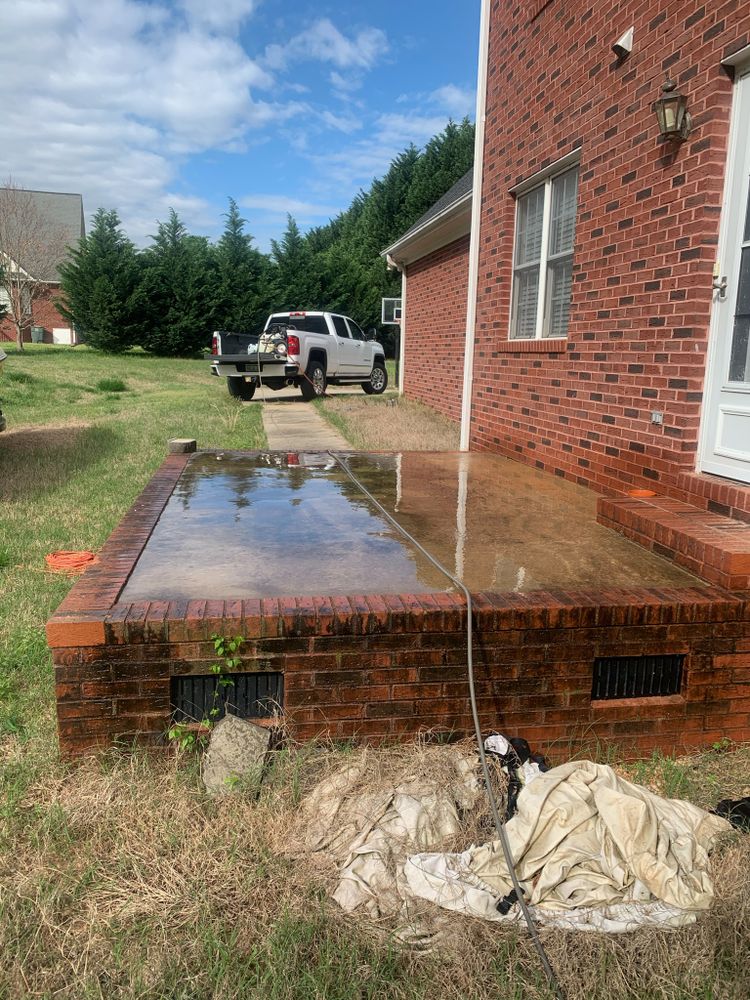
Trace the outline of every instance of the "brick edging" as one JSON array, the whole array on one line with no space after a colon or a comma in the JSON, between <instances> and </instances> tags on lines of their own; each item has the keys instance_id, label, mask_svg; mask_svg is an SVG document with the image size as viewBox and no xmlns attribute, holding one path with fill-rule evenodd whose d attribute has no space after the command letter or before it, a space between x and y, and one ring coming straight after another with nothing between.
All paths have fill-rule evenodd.
<instances>
[{"instance_id":1,"label":"brick edging","mask_svg":"<svg viewBox=\"0 0 750 1000\"><path fill-rule=\"evenodd\" d=\"M187 454L177 454L166 458L104 544L97 559L76 582L55 613L53 619L61 615L67 616L82 611L103 611L113 607L175 488L182 473L191 456Z\"/></svg>"}]
</instances>

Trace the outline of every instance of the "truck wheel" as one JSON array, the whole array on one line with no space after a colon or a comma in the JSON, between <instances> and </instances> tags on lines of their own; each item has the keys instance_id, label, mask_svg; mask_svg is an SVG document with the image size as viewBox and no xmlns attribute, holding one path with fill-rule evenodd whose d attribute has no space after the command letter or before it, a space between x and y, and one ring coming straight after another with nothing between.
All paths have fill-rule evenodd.
<instances>
[{"instance_id":1,"label":"truck wheel","mask_svg":"<svg viewBox=\"0 0 750 1000\"><path fill-rule=\"evenodd\" d=\"M313 361L308 366L305 375L303 375L300 384L301 394L306 401L311 401L324 395L326 388L326 372L321 362Z\"/></svg>"},{"instance_id":2,"label":"truck wheel","mask_svg":"<svg viewBox=\"0 0 750 1000\"><path fill-rule=\"evenodd\" d=\"M385 390L388 383L387 372L384 363L377 361L373 366L369 381L362 384L363 391L368 394L382 394Z\"/></svg>"},{"instance_id":3,"label":"truck wheel","mask_svg":"<svg viewBox=\"0 0 750 1000\"><path fill-rule=\"evenodd\" d=\"M255 383L251 381L249 382L241 377L227 377L227 383L229 394L233 397L245 401L249 401L253 398L256 387Z\"/></svg>"}]
</instances>

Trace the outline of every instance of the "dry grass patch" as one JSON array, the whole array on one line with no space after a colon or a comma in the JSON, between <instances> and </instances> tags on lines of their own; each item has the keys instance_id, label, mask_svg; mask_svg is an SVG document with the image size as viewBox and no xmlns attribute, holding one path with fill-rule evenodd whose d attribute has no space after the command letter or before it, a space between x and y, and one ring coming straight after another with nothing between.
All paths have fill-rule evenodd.
<instances>
[{"instance_id":1,"label":"dry grass patch","mask_svg":"<svg viewBox=\"0 0 750 1000\"><path fill-rule=\"evenodd\" d=\"M276 1000L359 1000L364 998L482 1000L490 996L543 1000L550 996L525 933L445 913L450 929L438 954L420 955L397 947L388 936L342 914L327 897L336 872L315 858L293 861L283 851L298 832L300 799L318 780L360 752L366 753L373 783L390 782L407 773L440 774L442 748L411 747L380 751L347 751L316 744L277 752L264 785L216 802L203 795L194 758L112 754L69 771L49 761L12 810L0 812L0 996L87 998L270 998ZM714 856L717 903L692 927L668 934L652 930L619 937L547 932L544 941L570 1000L645 998L738 998L750 995L750 837L737 836ZM11 770L25 750L17 741L7 741L0 763ZM467 843L483 826L472 816Z\"/></svg>"},{"instance_id":2,"label":"dry grass patch","mask_svg":"<svg viewBox=\"0 0 750 1000\"><path fill-rule=\"evenodd\" d=\"M425 405L401 396L364 397L356 396L332 396L316 403L322 415L345 436L354 449L366 451L449 451L458 449L460 430L459 425Z\"/></svg>"}]
</instances>

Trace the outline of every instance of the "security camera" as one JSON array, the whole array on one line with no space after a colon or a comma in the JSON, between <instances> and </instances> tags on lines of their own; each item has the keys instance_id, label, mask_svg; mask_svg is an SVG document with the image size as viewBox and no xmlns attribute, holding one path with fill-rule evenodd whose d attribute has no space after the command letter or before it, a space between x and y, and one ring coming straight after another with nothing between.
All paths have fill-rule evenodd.
<instances>
[{"instance_id":1,"label":"security camera","mask_svg":"<svg viewBox=\"0 0 750 1000\"><path fill-rule=\"evenodd\" d=\"M612 50L619 59L623 59L631 53L633 47L634 29L632 27L622 35L612 46Z\"/></svg>"}]
</instances>

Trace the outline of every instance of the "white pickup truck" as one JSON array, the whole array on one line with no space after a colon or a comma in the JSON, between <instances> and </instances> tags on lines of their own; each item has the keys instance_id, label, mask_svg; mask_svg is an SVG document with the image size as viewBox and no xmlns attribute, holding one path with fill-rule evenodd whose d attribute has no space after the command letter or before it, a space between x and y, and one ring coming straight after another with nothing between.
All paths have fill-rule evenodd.
<instances>
[{"instance_id":1,"label":"white pickup truck","mask_svg":"<svg viewBox=\"0 0 750 1000\"><path fill-rule=\"evenodd\" d=\"M387 386L387 374L383 347L368 335L350 318L329 312L311 311L271 313L260 335L240 334L218 331L213 334L211 356L211 374L226 378L230 395L250 401L259 385L274 390L297 385L306 401L324 395L327 385L361 385L367 394L381 394Z\"/></svg>"}]
</instances>

